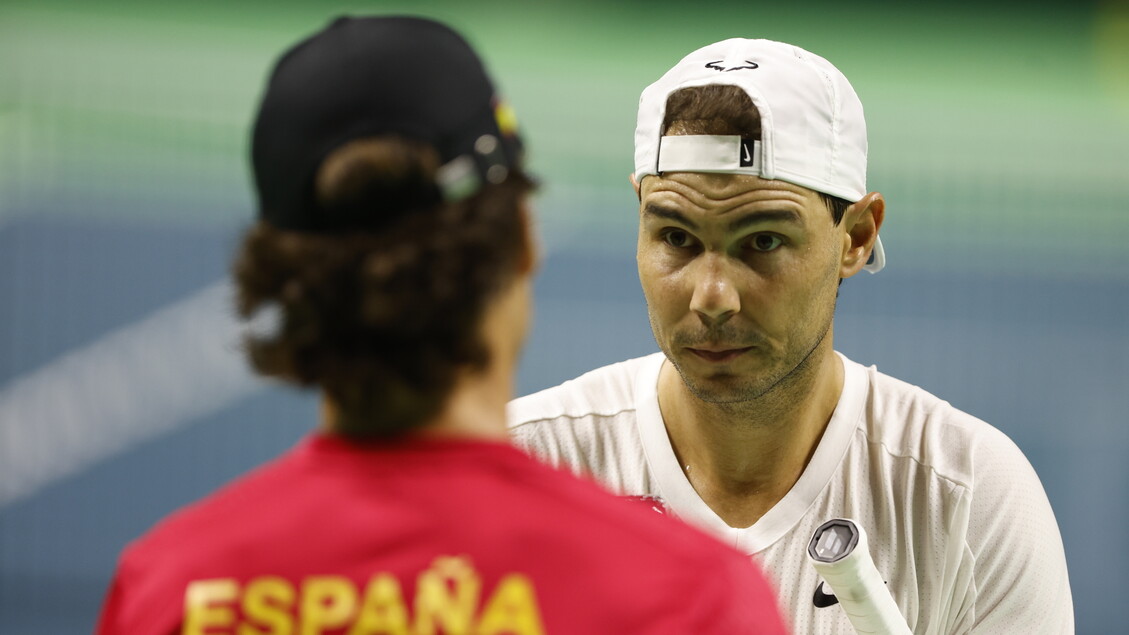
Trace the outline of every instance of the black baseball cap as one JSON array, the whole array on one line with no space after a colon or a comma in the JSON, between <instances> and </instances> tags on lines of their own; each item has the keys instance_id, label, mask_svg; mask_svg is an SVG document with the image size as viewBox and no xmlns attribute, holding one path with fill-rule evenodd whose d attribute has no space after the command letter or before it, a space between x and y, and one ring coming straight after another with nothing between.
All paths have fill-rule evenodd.
<instances>
[{"instance_id":1,"label":"black baseball cap","mask_svg":"<svg viewBox=\"0 0 1129 635\"><path fill-rule=\"evenodd\" d=\"M314 179L320 164L331 151L358 138L393 134L427 143L439 153L441 164L435 184L436 204L443 200L459 200L476 192L486 183L499 183L522 162L522 147L513 113L498 97L479 57L458 33L437 21L415 17L343 17L284 52L273 68L254 123L251 154L260 218L281 229L305 231L331 231L365 227L365 219L324 213L314 199ZM365 213L380 215L396 211L377 206Z\"/></svg>"}]
</instances>

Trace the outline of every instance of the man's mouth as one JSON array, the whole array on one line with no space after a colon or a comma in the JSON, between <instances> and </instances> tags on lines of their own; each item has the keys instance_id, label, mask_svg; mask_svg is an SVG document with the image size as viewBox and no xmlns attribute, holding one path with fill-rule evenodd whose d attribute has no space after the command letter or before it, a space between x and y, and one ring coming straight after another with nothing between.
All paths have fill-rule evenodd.
<instances>
[{"instance_id":1,"label":"man's mouth","mask_svg":"<svg viewBox=\"0 0 1129 635\"><path fill-rule=\"evenodd\" d=\"M687 350L699 358L712 363L723 363L732 361L743 354L753 349L753 347L732 348L721 346L709 346L705 347L687 347Z\"/></svg>"}]
</instances>

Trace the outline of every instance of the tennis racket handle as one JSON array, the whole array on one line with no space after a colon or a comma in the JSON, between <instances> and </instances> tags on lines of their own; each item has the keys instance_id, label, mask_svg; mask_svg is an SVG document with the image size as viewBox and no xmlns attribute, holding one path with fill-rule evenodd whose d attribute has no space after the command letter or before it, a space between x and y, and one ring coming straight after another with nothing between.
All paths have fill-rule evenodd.
<instances>
[{"instance_id":1,"label":"tennis racket handle","mask_svg":"<svg viewBox=\"0 0 1129 635\"><path fill-rule=\"evenodd\" d=\"M861 635L911 635L911 631L893 599L885 582L873 563L868 546L865 531L856 523L847 519L836 519L827 523L815 532L809 552L809 559L816 570L831 588L855 630ZM841 541L845 531L842 526L857 533L857 542L850 542L849 546L841 548L837 558L830 562L826 561L828 549L816 550L822 530L833 523L838 524L840 536L825 537L823 544L826 548L828 541ZM817 558L817 553L824 555Z\"/></svg>"}]
</instances>

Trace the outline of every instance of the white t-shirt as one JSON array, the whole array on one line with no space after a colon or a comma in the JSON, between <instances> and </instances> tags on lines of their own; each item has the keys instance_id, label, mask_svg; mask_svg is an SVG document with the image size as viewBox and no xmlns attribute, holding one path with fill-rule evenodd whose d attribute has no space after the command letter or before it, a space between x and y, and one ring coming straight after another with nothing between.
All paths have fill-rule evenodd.
<instances>
[{"instance_id":1,"label":"white t-shirt","mask_svg":"<svg viewBox=\"0 0 1129 635\"><path fill-rule=\"evenodd\" d=\"M922 390L842 357L845 372L842 396L809 464L789 493L751 527L731 528L698 496L677 462L658 407L657 386L664 355L656 354L603 367L555 387L513 401L508 412L514 442L553 464L590 475L621 495L660 497L670 513L699 526L755 558L778 588L783 613L797 634L855 634L840 605L817 607L814 598L821 580L807 560L807 547L815 529L828 519L848 517L864 526L874 562L915 634L1073 634L1073 608L1060 532L1040 481L1021 451L1000 431Z\"/></svg>"}]
</instances>

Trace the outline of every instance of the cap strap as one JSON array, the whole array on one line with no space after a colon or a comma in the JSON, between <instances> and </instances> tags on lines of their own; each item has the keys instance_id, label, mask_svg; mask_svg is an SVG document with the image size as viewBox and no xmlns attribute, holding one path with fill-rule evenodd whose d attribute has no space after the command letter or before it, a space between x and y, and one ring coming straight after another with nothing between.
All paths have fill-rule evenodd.
<instances>
[{"instance_id":1,"label":"cap strap","mask_svg":"<svg viewBox=\"0 0 1129 635\"><path fill-rule=\"evenodd\" d=\"M474 161L470 155L461 155L440 167L437 172L436 179L445 201L452 202L464 199L478 191L482 185L482 181Z\"/></svg>"},{"instance_id":2,"label":"cap strap","mask_svg":"<svg viewBox=\"0 0 1129 635\"><path fill-rule=\"evenodd\" d=\"M735 135L672 135L662 137L659 146L658 169L660 173L670 171L714 172L761 175L760 142Z\"/></svg>"}]
</instances>

